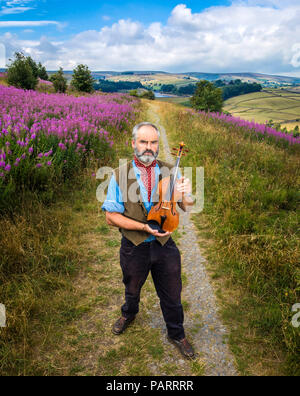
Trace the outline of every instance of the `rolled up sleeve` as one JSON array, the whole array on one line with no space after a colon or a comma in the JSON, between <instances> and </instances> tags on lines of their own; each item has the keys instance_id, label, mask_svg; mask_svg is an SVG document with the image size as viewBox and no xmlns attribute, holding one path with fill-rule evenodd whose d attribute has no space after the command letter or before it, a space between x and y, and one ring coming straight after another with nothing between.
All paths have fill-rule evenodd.
<instances>
[{"instance_id":1,"label":"rolled up sleeve","mask_svg":"<svg viewBox=\"0 0 300 396\"><path fill-rule=\"evenodd\" d=\"M124 213L125 209L124 204L122 198L122 194L114 175L112 175L108 188L107 196L101 208L104 211L111 212Z\"/></svg>"}]
</instances>

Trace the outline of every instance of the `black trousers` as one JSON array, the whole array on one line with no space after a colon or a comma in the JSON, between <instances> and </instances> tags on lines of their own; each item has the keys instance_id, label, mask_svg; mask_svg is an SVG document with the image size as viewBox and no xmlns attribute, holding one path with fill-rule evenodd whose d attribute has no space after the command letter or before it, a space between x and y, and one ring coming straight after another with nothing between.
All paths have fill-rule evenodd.
<instances>
[{"instance_id":1,"label":"black trousers","mask_svg":"<svg viewBox=\"0 0 300 396\"><path fill-rule=\"evenodd\" d=\"M140 293L150 271L156 290L158 296L160 300L160 304L164 319L166 323L168 334L171 338L179 340L185 337L183 325L184 317L183 308L181 302L182 281L181 280L181 260L180 253L171 236L163 247L157 240L150 242L144 242L137 246L123 236L121 241L120 256L120 263L123 274L123 282L125 285L125 303L121 309L122 315L127 318L132 318L139 312Z\"/></svg>"}]
</instances>

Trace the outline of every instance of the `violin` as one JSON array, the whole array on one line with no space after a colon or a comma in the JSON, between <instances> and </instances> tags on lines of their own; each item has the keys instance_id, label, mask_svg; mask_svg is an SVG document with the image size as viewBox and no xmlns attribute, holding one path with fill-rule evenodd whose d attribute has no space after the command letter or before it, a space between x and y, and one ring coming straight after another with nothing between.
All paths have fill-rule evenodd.
<instances>
[{"instance_id":1,"label":"violin","mask_svg":"<svg viewBox=\"0 0 300 396\"><path fill-rule=\"evenodd\" d=\"M157 230L161 233L168 232L172 232L178 227L179 223L179 215L176 209L176 202L174 198L174 193L175 185L177 178L180 160L186 154L184 153L189 151L183 147L186 145L181 141L179 149L174 148L172 149L178 151L171 154L177 157L174 171L171 175L161 179L158 186L159 192L159 201L156 205L152 207L148 214L147 221L148 224L152 229Z\"/></svg>"}]
</instances>

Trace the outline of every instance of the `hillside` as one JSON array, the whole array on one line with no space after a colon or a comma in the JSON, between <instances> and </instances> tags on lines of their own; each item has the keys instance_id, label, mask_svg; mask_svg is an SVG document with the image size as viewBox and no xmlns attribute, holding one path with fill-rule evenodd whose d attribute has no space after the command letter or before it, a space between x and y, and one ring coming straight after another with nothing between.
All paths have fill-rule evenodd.
<instances>
[{"instance_id":1,"label":"hillside","mask_svg":"<svg viewBox=\"0 0 300 396\"><path fill-rule=\"evenodd\" d=\"M142 84L154 89L159 89L160 84L173 84L179 87L185 85L193 83L203 79L210 81L221 80L231 81L232 80L239 79L245 82L253 83L255 82L269 88L287 86L298 84L300 84L300 79L298 78L282 76L276 76L254 73L222 73L218 74L212 73L200 73L196 72L188 73L167 73L163 72L153 73L132 72L129 74L124 73L116 74L103 73L106 77L108 79L115 81L140 81Z\"/></svg>"},{"instance_id":2,"label":"hillside","mask_svg":"<svg viewBox=\"0 0 300 396\"><path fill-rule=\"evenodd\" d=\"M291 77L285 76L272 75L257 73L221 73L217 74L207 73L198 73L192 72L194 73L184 73L190 76L195 77L199 79L205 79L211 81L220 79L229 81L231 80L240 79L244 82L254 82L262 84L264 86L290 85L291 84L300 84L300 78Z\"/></svg>"},{"instance_id":3,"label":"hillside","mask_svg":"<svg viewBox=\"0 0 300 396\"><path fill-rule=\"evenodd\" d=\"M254 120L260 123L264 123L271 120L282 125L282 127L286 127L293 130L296 125L300 124L300 89L296 87L292 89L265 89L261 92L244 95L232 98L225 102L224 110L229 112L234 116L250 121Z\"/></svg>"},{"instance_id":4,"label":"hillside","mask_svg":"<svg viewBox=\"0 0 300 396\"><path fill-rule=\"evenodd\" d=\"M177 146L179 141L183 141L190 152L182 160L181 167L203 167L205 174L205 194L204 211L192 215L192 220L199 230L199 247L206 246L208 237L213 241L207 250L208 267L217 295L224 322L230 329L229 343L242 375L299 375L300 366L299 353L300 342L299 331L291 324L291 308L299 298L300 275L299 270L299 218L297 211L299 207L300 169L299 147L293 152L291 147L283 148L268 142L254 133L248 135L243 133L241 127L235 127L203 114L198 114L172 104L155 101L150 105L155 106L169 137L171 147ZM199 186L194 186L194 195Z\"/></svg>"},{"instance_id":5,"label":"hillside","mask_svg":"<svg viewBox=\"0 0 300 396\"><path fill-rule=\"evenodd\" d=\"M172 73L161 71L125 71L121 72L115 71L92 71L92 75L96 79L102 78L109 79L113 81L139 81L145 85L156 88L161 84L167 84L184 85L195 82L199 80L204 79L211 81L217 80L219 79L228 81L238 79L240 79L244 82L259 83L266 87L273 87L295 85L300 84L300 78L291 77L287 76L271 75L259 73L214 73L192 72ZM70 81L72 77L72 71L67 70L63 72L68 81ZM57 71L48 71L49 76ZM0 68L0 72L6 70Z\"/></svg>"}]
</instances>

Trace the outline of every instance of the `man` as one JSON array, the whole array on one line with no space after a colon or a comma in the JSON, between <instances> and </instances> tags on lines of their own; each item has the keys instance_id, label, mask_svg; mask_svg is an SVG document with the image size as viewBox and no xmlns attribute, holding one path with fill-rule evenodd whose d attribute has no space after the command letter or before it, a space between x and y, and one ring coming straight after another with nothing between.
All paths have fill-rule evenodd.
<instances>
[{"instance_id":1,"label":"man","mask_svg":"<svg viewBox=\"0 0 300 396\"><path fill-rule=\"evenodd\" d=\"M156 159L159 152L159 129L153 124L144 121L133 128L132 145L135 154L133 159L117 169L110 180L107 197L101 208L106 212L106 220L109 225L118 227L122 235L120 254L120 263L123 274L123 282L125 286L125 303L121 308L122 315L115 323L112 330L114 334L118 335L122 333L134 319L139 310L140 293L150 271L152 276L168 332L168 339L176 345L185 357L191 358L195 357L193 349L185 336L183 325L184 315L181 300L182 283L181 278L181 259L179 251L169 232L160 232L151 228L147 223L147 216L151 208L159 199L157 188L159 181L162 177L162 169L172 171L173 165ZM182 177L179 171L174 193L174 199L185 212L188 207L193 205L193 201L190 197L191 193L191 185L189 179ZM130 199L135 182L140 199L136 200Z\"/></svg>"}]
</instances>

